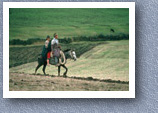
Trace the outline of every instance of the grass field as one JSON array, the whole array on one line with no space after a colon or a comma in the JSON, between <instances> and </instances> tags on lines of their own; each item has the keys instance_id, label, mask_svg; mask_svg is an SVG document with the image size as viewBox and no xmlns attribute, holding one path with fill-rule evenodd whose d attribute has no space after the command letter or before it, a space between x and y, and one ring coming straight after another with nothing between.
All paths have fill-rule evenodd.
<instances>
[{"instance_id":1,"label":"grass field","mask_svg":"<svg viewBox=\"0 0 158 113\"><path fill-rule=\"evenodd\" d=\"M68 60L67 64L66 65L69 69L68 76L71 77L75 76L78 77L90 77L102 79L108 79L124 81L129 81L129 44L128 40L123 40L121 41L109 41L103 44L100 44L92 49L86 52L80 56L77 61ZM10 72L19 72L33 74L36 66L37 64L37 62L31 62L33 63L29 63L22 65L16 67L10 68ZM57 67L53 66L50 66L46 68L46 73L50 75L56 75L57 77ZM38 71L39 74L43 74L42 69L41 67ZM80 44L84 49L84 43L86 42L82 42L82 44ZM62 69L61 72L62 73L66 70ZM86 43L87 45L89 44L87 43ZM85 48L87 47L86 45Z\"/></svg>"},{"instance_id":2,"label":"grass field","mask_svg":"<svg viewBox=\"0 0 158 113\"><path fill-rule=\"evenodd\" d=\"M30 8L10 8L9 13L9 39L20 39L25 40L31 38L44 38L48 35L52 36L56 32L58 33L60 38L78 36L84 35L87 36L91 36L99 34L109 35L110 33L111 35L110 30L111 28L115 30L115 34L119 33L123 33L128 34L129 32L129 9L125 8L118 8L120 9L114 8L104 8L97 9L99 8L87 9L73 9L57 8L59 9L52 8L48 9L48 8L43 9L37 8L32 9Z\"/></svg>"}]
</instances>

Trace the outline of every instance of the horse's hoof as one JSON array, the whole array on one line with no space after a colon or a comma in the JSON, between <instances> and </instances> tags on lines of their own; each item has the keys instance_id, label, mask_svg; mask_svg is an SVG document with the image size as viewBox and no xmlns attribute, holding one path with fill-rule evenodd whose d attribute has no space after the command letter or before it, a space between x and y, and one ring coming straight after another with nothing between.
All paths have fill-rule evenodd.
<instances>
[{"instance_id":1,"label":"horse's hoof","mask_svg":"<svg viewBox=\"0 0 158 113\"><path fill-rule=\"evenodd\" d=\"M66 78L68 76L65 74L62 76Z\"/></svg>"}]
</instances>

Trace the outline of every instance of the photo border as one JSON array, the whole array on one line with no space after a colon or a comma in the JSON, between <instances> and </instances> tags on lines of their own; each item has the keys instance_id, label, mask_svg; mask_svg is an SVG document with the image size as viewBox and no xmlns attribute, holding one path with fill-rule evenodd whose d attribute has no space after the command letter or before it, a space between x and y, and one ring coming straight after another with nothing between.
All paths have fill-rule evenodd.
<instances>
[{"instance_id":1,"label":"photo border","mask_svg":"<svg viewBox=\"0 0 158 113\"><path fill-rule=\"evenodd\" d=\"M3 2L3 98L135 98L135 2ZM129 91L9 91L9 41L9 8L129 8Z\"/></svg>"}]
</instances>

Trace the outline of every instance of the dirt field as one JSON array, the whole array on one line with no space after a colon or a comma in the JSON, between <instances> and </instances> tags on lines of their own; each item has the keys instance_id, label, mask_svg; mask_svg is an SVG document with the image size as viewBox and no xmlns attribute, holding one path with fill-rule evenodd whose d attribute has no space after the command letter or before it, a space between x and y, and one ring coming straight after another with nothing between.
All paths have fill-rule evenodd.
<instances>
[{"instance_id":1,"label":"dirt field","mask_svg":"<svg viewBox=\"0 0 158 113\"><path fill-rule=\"evenodd\" d=\"M9 89L11 91L127 91L129 90L129 86L128 82L115 81L109 80L102 80L90 78L86 78L68 77L68 78L53 76L35 75L20 73L10 73L10 77L9 82L10 86Z\"/></svg>"}]
</instances>

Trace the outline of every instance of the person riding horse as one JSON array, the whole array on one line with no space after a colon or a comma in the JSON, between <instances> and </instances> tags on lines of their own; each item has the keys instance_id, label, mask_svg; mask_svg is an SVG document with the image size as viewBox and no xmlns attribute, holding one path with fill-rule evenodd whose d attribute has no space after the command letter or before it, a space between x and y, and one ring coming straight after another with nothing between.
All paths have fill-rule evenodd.
<instances>
[{"instance_id":1,"label":"person riding horse","mask_svg":"<svg viewBox=\"0 0 158 113\"><path fill-rule=\"evenodd\" d=\"M50 37L49 34L46 38L45 45L44 44L42 52L43 53L39 54L38 59L38 64L35 70L35 75L37 71L43 64L43 70L42 68L44 75L46 75L45 71L46 67L49 63L48 60L49 60L51 65L55 65L58 66L58 76L60 76L60 67L62 67L66 69L66 70L63 74L64 77L66 77L68 70L68 69L65 65L67 61L67 59L73 59L75 62L77 59L76 54L74 49L72 50L73 49L68 49L63 51L61 50L61 46L59 45L58 36L55 32L54 37L55 38L51 41L50 42Z\"/></svg>"},{"instance_id":2,"label":"person riding horse","mask_svg":"<svg viewBox=\"0 0 158 113\"><path fill-rule=\"evenodd\" d=\"M55 32L53 40L51 42L51 46L52 56L54 57L56 66L60 65L59 64L59 60L61 47L59 44L57 32L56 34Z\"/></svg>"},{"instance_id":3,"label":"person riding horse","mask_svg":"<svg viewBox=\"0 0 158 113\"><path fill-rule=\"evenodd\" d=\"M50 39L51 41L49 34L46 38L45 45L43 47L41 55L42 55L43 60L49 60L48 59L48 54L48 52L49 54L51 50L50 43ZM50 63L47 61L47 65L48 64Z\"/></svg>"}]
</instances>

